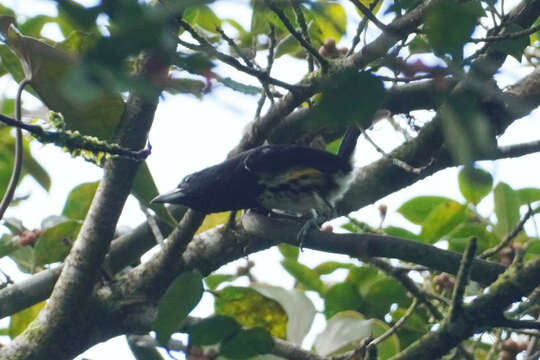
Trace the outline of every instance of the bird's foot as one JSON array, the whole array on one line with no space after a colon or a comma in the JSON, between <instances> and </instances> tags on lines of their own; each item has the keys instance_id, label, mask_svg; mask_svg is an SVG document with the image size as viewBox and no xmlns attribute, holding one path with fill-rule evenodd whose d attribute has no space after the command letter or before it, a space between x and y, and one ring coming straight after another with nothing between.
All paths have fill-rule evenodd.
<instances>
[{"instance_id":1,"label":"bird's foot","mask_svg":"<svg viewBox=\"0 0 540 360\"><path fill-rule=\"evenodd\" d=\"M320 230L319 229L319 225L317 219L313 218L309 218L304 224L297 234L297 238L299 245L298 245L301 251L303 251L303 245L308 236L310 231L314 229Z\"/></svg>"}]
</instances>

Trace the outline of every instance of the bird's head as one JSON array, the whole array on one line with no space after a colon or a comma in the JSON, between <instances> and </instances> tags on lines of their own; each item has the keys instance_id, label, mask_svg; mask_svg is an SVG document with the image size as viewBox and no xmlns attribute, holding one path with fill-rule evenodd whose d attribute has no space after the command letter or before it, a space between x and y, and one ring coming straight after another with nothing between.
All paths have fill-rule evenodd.
<instances>
[{"instance_id":1,"label":"bird's head","mask_svg":"<svg viewBox=\"0 0 540 360\"><path fill-rule=\"evenodd\" d=\"M169 192L161 194L151 200L151 203L168 203L185 205L197 209L201 210L201 200L204 199L204 195L208 192L209 179L203 170L186 176L175 189Z\"/></svg>"}]
</instances>

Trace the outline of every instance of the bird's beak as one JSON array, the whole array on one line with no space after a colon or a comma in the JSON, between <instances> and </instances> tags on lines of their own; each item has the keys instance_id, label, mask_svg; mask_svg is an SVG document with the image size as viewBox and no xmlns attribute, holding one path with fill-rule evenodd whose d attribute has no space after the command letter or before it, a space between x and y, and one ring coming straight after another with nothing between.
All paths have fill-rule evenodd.
<instances>
[{"instance_id":1,"label":"bird's beak","mask_svg":"<svg viewBox=\"0 0 540 360\"><path fill-rule=\"evenodd\" d=\"M157 203L178 203L185 197L185 193L179 188L178 188L166 193L162 194L158 196L151 200L150 204Z\"/></svg>"}]
</instances>

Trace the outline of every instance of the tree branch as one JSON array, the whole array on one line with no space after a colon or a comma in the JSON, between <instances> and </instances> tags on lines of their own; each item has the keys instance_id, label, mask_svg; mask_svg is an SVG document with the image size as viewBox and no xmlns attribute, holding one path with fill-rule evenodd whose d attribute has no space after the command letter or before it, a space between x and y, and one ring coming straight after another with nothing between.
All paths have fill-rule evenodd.
<instances>
[{"instance_id":1,"label":"tree branch","mask_svg":"<svg viewBox=\"0 0 540 360\"><path fill-rule=\"evenodd\" d=\"M321 67L323 73L327 71L329 67L328 60L323 57L316 49L314 49L309 40L309 37L305 39L301 34L296 31L284 13L279 7L274 4L272 0L265 0L265 4L275 13L289 32L289 33L295 37L304 49L306 49L310 55L316 59Z\"/></svg>"}]
</instances>

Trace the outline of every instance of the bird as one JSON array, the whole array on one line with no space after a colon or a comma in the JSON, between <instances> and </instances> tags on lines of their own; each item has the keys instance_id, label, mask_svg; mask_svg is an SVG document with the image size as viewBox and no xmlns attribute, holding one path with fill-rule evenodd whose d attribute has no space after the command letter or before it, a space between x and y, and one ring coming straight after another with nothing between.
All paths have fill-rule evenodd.
<instances>
[{"instance_id":1,"label":"bird","mask_svg":"<svg viewBox=\"0 0 540 360\"><path fill-rule=\"evenodd\" d=\"M238 154L227 160L186 176L174 190L155 197L150 203L168 203L185 205L195 210L206 214L220 212L253 209L262 210L270 214L303 220L304 224L298 234L300 243L314 225L318 227L335 216L335 202L341 198L348 187L353 176L353 165L352 160L360 130L357 126L352 125L347 128L336 155L324 150L299 145L283 144L262 145Z\"/></svg>"}]
</instances>

